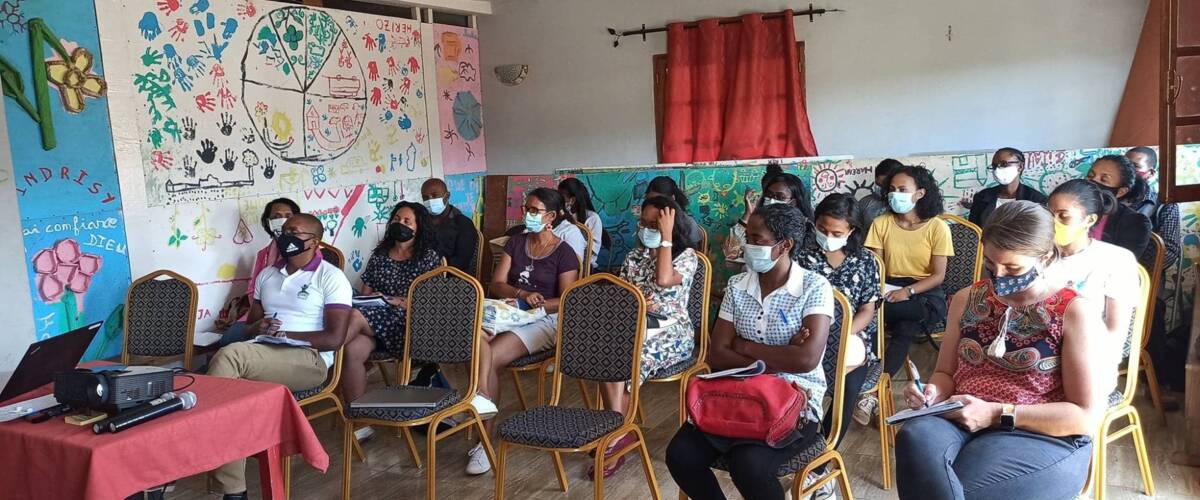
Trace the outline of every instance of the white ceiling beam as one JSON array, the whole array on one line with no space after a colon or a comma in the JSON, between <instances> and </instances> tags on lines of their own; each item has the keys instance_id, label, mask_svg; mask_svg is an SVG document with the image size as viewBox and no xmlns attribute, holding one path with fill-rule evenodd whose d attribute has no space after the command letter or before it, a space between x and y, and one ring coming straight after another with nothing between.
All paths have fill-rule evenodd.
<instances>
[{"instance_id":1,"label":"white ceiling beam","mask_svg":"<svg viewBox=\"0 0 1200 500\"><path fill-rule=\"evenodd\" d=\"M491 15L493 12L491 0L360 0L365 2L391 6L408 7L430 8L442 11L478 15Z\"/></svg>"}]
</instances>

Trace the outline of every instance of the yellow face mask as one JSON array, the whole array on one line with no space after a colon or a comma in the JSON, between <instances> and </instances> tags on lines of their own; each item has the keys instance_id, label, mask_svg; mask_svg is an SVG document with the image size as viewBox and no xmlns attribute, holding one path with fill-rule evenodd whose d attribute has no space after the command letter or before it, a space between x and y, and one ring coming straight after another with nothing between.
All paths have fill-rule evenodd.
<instances>
[{"instance_id":1,"label":"yellow face mask","mask_svg":"<svg viewBox=\"0 0 1200 500\"><path fill-rule=\"evenodd\" d=\"M1077 241L1086 234L1089 228L1085 225L1066 225L1056 220L1054 222L1054 241L1057 246L1064 247L1069 245Z\"/></svg>"}]
</instances>

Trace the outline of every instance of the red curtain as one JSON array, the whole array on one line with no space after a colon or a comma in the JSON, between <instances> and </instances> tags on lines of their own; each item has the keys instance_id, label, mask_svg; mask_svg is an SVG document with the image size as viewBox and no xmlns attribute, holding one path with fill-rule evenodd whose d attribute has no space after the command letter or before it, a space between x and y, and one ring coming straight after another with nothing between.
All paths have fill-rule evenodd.
<instances>
[{"instance_id":1,"label":"red curtain","mask_svg":"<svg viewBox=\"0 0 1200 500\"><path fill-rule=\"evenodd\" d=\"M701 20L695 28L686 28L680 23L668 25L667 72L662 161L668 163L684 163L722 160L816 156L817 150L808 120L803 89L799 77L792 11L788 10L781 16L763 20L762 13L743 15L741 22L721 25L717 19Z\"/></svg>"}]
</instances>

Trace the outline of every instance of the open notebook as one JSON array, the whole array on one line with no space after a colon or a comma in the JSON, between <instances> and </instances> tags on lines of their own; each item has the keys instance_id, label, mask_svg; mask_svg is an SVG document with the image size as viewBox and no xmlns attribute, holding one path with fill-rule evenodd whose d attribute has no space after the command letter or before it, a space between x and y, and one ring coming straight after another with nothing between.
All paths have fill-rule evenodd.
<instances>
[{"instance_id":1,"label":"open notebook","mask_svg":"<svg viewBox=\"0 0 1200 500\"><path fill-rule=\"evenodd\" d=\"M958 401L944 401L942 402L925 408L913 409L906 409L898 412L886 419L886 422L891 425L902 423L908 420L927 415L936 415L949 412L954 411L963 407L962 403Z\"/></svg>"}]
</instances>

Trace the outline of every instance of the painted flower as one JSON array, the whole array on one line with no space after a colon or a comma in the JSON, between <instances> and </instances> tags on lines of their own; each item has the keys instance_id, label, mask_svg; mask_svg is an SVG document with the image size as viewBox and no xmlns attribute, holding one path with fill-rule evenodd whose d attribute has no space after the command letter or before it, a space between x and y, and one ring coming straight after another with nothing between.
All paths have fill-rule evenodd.
<instances>
[{"instance_id":1,"label":"painted flower","mask_svg":"<svg viewBox=\"0 0 1200 500\"><path fill-rule=\"evenodd\" d=\"M93 277L99 270L102 264L101 256L81 252L78 242L72 239L59 240L53 247L41 250L33 257L32 262L35 273L35 280L39 295L47 304L59 301L68 290L80 295L86 293Z\"/></svg>"},{"instance_id":2,"label":"painted flower","mask_svg":"<svg viewBox=\"0 0 1200 500\"><path fill-rule=\"evenodd\" d=\"M53 60L46 63L48 80L59 88L63 105L69 112L78 113L83 111L85 105L84 96L97 97L104 95L106 88L106 82L98 75L91 72L93 64L93 55L86 49L82 47L76 47L67 60Z\"/></svg>"}]
</instances>

